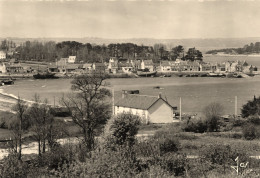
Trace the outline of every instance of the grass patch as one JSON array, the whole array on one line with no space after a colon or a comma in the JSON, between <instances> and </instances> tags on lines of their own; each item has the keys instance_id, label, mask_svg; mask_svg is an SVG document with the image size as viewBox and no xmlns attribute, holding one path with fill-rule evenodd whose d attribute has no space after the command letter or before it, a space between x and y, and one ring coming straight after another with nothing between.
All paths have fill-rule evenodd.
<instances>
[{"instance_id":1,"label":"grass patch","mask_svg":"<svg viewBox=\"0 0 260 178\"><path fill-rule=\"evenodd\" d=\"M213 145L218 145L216 144L223 145L229 145L233 148L231 149L241 150L245 150L247 151L249 155L260 155L260 149L259 140L255 140L249 141L242 139L237 139L221 137L216 136L207 134L195 134L197 139L188 140L179 138L181 139L179 140L181 144L183 149L181 150L185 153L191 155L198 155L202 148L206 146Z\"/></svg>"}]
</instances>

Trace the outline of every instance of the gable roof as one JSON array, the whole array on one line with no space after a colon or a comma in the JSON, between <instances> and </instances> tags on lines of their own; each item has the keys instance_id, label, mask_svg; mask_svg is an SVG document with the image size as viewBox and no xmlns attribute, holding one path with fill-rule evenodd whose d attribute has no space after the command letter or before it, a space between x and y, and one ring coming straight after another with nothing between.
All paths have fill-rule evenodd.
<instances>
[{"instance_id":1,"label":"gable roof","mask_svg":"<svg viewBox=\"0 0 260 178\"><path fill-rule=\"evenodd\" d=\"M115 106L118 106L132 108L138 109L147 110L155 103L159 100L161 99L162 100L171 107L172 107L171 105L162 98L160 98L157 96L151 96L135 94L125 94L125 97L121 99L117 102L116 101Z\"/></svg>"},{"instance_id":2,"label":"gable roof","mask_svg":"<svg viewBox=\"0 0 260 178\"><path fill-rule=\"evenodd\" d=\"M145 65L153 65L153 61L151 60L145 60L143 61Z\"/></svg>"}]
</instances>

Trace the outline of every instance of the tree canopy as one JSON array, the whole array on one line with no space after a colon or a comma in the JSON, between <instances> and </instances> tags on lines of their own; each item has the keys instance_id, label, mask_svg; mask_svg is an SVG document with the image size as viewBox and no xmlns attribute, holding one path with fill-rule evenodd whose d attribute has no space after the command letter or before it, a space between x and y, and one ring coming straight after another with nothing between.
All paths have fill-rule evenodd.
<instances>
[{"instance_id":1,"label":"tree canopy","mask_svg":"<svg viewBox=\"0 0 260 178\"><path fill-rule=\"evenodd\" d=\"M260 115L260 97L257 98L254 96L253 100L249 101L245 104L243 105L241 110L242 116L242 117L246 117L254 115Z\"/></svg>"},{"instance_id":2,"label":"tree canopy","mask_svg":"<svg viewBox=\"0 0 260 178\"><path fill-rule=\"evenodd\" d=\"M158 43L153 45L153 46L139 45L132 43L121 43L99 44L82 43L75 41L64 41L60 42L48 41L43 42L37 41L28 41L21 43L17 48L15 43L11 41L4 40L1 44L1 49L8 51L8 49L15 49L15 55L14 57L21 61L30 61L53 62L62 58L66 58L70 56L77 56L77 63L83 62L81 63L103 62L107 62L110 57L126 58L130 60L135 59L151 59L155 62L162 60L175 60L180 57L183 60L202 60L202 53L198 50L194 48L189 48L186 52L182 45L178 45L172 48L171 48L165 44Z\"/></svg>"}]
</instances>

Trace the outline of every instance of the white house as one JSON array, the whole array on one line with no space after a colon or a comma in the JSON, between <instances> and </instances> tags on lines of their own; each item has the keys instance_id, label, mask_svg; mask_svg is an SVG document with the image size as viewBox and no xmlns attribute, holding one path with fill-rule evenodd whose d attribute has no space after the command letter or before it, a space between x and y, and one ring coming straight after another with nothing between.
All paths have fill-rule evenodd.
<instances>
[{"instance_id":1,"label":"white house","mask_svg":"<svg viewBox=\"0 0 260 178\"><path fill-rule=\"evenodd\" d=\"M142 60L141 63L141 68L142 70L147 69L149 69L149 71L154 71L154 64L152 60Z\"/></svg>"},{"instance_id":2,"label":"white house","mask_svg":"<svg viewBox=\"0 0 260 178\"><path fill-rule=\"evenodd\" d=\"M71 63L75 63L76 59L76 56L69 56L68 61L66 62Z\"/></svg>"},{"instance_id":3,"label":"white house","mask_svg":"<svg viewBox=\"0 0 260 178\"><path fill-rule=\"evenodd\" d=\"M0 51L0 59L6 59L6 53L4 51Z\"/></svg>"},{"instance_id":4,"label":"white house","mask_svg":"<svg viewBox=\"0 0 260 178\"><path fill-rule=\"evenodd\" d=\"M6 67L4 63L0 64L0 73L6 73Z\"/></svg>"},{"instance_id":5,"label":"white house","mask_svg":"<svg viewBox=\"0 0 260 178\"><path fill-rule=\"evenodd\" d=\"M146 123L167 123L178 122L179 120L174 118L175 112L177 109L177 107L173 107L165 100L159 95L158 97L154 96L141 95L135 94L123 94L121 99L115 103L114 109L115 115L120 114L125 112L129 112L136 115L140 116Z\"/></svg>"},{"instance_id":6,"label":"white house","mask_svg":"<svg viewBox=\"0 0 260 178\"><path fill-rule=\"evenodd\" d=\"M157 69L157 71L162 72L170 72L171 70L171 66L169 61L162 61L161 60L160 65Z\"/></svg>"}]
</instances>

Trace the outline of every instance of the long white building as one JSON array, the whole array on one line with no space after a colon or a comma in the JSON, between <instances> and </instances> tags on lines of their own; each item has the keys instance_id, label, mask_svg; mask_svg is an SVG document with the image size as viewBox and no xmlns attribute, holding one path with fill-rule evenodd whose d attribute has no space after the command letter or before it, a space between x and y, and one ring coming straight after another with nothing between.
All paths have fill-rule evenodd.
<instances>
[{"instance_id":1,"label":"long white building","mask_svg":"<svg viewBox=\"0 0 260 178\"><path fill-rule=\"evenodd\" d=\"M115 104L114 109L115 115L126 112L129 112L136 115L140 116L145 123L167 123L178 122L179 120L174 117L177 107L173 107L159 95L158 97L154 96L141 95L137 94L123 94L121 99L117 102Z\"/></svg>"}]
</instances>

